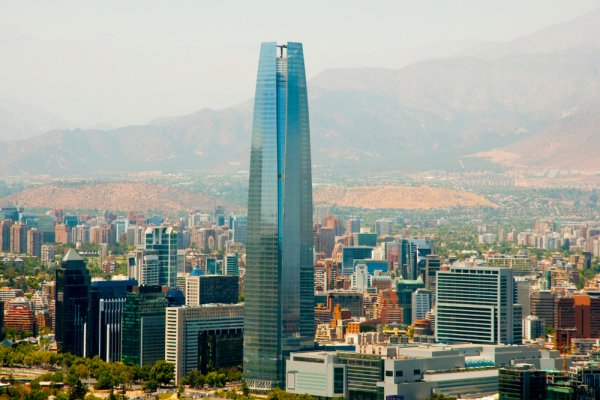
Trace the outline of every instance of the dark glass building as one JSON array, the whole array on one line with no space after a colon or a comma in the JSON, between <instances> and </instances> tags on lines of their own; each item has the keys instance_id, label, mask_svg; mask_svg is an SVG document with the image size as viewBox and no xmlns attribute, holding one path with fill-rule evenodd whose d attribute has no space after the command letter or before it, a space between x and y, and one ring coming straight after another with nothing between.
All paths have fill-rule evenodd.
<instances>
[{"instance_id":1,"label":"dark glass building","mask_svg":"<svg viewBox=\"0 0 600 400\"><path fill-rule=\"evenodd\" d=\"M56 287L55 292L55 333L59 351L84 357L86 350L85 340L87 319L90 299L90 275L85 265L85 261L75 250L70 249L62 260L61 267L56 269L55 276Z\"/></svg>"},{"instance_id":2,"label":"dark glass building","mask_svg":"<svg viewBox=\"0 0 600 400\"><path fill-rule=\"evenodd\" d=\"M546 371L534 369L533 365L525 364L517 364L516 366L508 367L499 369L499 400L541 400L546 399Z\"/></svg>"},{"instance_id":3,"label":"dark glass building","mask_svg":"<svg viewBox=\"0 0 600 400\"><path fill-rule=\"evenodd\" d=\"M303 48L299 42L280 45L273 42L261 44L255 99L251 151L248 208L247 261L245 279L244 377L250 388L256 390L267 390L274 386L282 386L284 379L284 359L289 352L313 346L314 341L312 195L309 119Z\"/></svg>"},{"instance_id":4,"label":"dark glass building","mask_svg":"<svg viewBox=\"0 0 600 400\"><path fill-rule=\"evenodd\" d=\"M124 364L142 366L152 364L165 357L165 314L167 306L167 300L160 286L141 286L133 288L131 293L127 294L123 313L122 330L127 333L122 336L121 346L122 350L122 360Z\"/></svg>"},{"instance_id":5,"label":"dark glass building","mask_svg":"<svg viewBox=\"0 0 600 400\"><path fill-rule=\"evenodd\" d=\"M129 280L103 281L92 282L90 298L90 305L87 328L87 356L92 357L98 355L105 361L110 362L121 361L121 351L122 319L127 293L131 292L132 288L137 285L137 281L133 279Z\"/></svg>"}]
</instances>

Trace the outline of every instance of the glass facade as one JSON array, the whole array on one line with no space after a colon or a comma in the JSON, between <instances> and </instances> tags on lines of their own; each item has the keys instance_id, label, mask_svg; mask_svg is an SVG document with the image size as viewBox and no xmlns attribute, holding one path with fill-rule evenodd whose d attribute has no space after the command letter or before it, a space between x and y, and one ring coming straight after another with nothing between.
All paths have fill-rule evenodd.
<instances>
[{"instance_id":1,"label":"glass facade","mask_svg":"<svg viewBox=\"0 0 600 400\"><path fill-rule=\"evenodd\" d=\"M79 356L84 356L86 348L85 343L87 321L90 295L90 276L83 258L71 248L62 260L61 268L57 268L55 272L56 289L55 294L55 333L59 351Z\"/></svg>"},{"instance_id":2,"label":"glass facade","mask_svg":"<svg viewBox=\"0 0 600 400\"><path fill-rule=\"evenodd\" d=\"M250 388L264 389L283 385L284 358L289 352L312 346L314 333L313 293L312 186L308 105L302 44L289 43L283 47L273 42L262 44L261 48L256 88L251 153L248 207L247 263L245 279L245 302L244 374Z\"/></svg>"},{"instance_id":3,"label":"glass facade","mask_svg":"<svg viewBox=\"0 0 600 400\"><path fill-rule=\"evenodd\" d=\"M177 232L173 227L148 227L145 233L145 249L155 251L158 256L159 266L159 285L173 288L177 287L177 271L178 267L177 250Z\"/></svg>"},{"instance_id":4,"label":"glass facade","mask_svg":"<svg viewBox=\"0 0 600 400\"><path fill-rule=\"evenodd\" d=\"M160 286L142 286L134 288L132 293L127 293L122 320L122 331L127 333L121 339L122 360L124 364L142 366L152 364L165 357L165 332L166 328L165 317L167 302Z\"/></svg>"}]
</instances>

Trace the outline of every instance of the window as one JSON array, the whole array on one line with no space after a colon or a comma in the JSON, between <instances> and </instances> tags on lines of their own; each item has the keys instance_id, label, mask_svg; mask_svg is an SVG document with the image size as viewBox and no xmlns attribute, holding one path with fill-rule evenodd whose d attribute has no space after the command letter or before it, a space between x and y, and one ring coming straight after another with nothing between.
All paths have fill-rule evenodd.
<instances>
[{"instance_id":1,"label":"window","mask_svg":"<svg viewBox=\"0 0 600 400\"><path fill-rule=\"evenodd\" d=\"M403 371L401 371L397 370L396 372L395 370L395 376L398 377L402 377L403 375Z\"/></svg>"},{"instance_id":2,"label":"window","mask_svg":"<svg viewBox=\"0 0 600 400\"><path fill-rule=\"evenodd\" d=\"M415 369L414 371L414 375L420 375L421 373L420 369Z\"/></svg>"},{"instance_id":3,"label":"window","mask_svg":"<svg viewBox=\"0 0 600 400\"><path fill-rule=\"evenodd\" d=\"M386 371L386 376L391 377L394 375L393 371L387 370Z\"/></svg>"},{"instance_id":4,"label":"window","mask_svg":"<svg viewBox=\"0 0 600 400\"><path fill-rule=\"evenodd\" d=\"M344 368L339 367L335 367L334 370L334 393L338 394L339 393L344 393L344 388L345 384L344 379Z\"/></svg>"}]
</instances>

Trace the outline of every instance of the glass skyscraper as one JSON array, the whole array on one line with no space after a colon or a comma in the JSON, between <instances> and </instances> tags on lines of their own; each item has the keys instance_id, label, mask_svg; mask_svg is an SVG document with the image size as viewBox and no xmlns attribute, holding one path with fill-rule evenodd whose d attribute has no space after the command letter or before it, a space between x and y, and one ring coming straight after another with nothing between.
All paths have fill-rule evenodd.
<instances>
[{"instance_id":1,"label":"glass skyscraper","mask_svg":"<svg viewBox=\"0 0 600 400\"><path fill-rule=\"evenodd\" d=\"M270 41L261 45L256 89L251 150L248 209L247 262L245 278L244 377L250 388L256 390L267 390L274 386L283 386L284 358L290 352L313 346L314 333L312 207L312 187L308 104L302 43L290 43L282 46Z\"/></svg>"}]
</instances>

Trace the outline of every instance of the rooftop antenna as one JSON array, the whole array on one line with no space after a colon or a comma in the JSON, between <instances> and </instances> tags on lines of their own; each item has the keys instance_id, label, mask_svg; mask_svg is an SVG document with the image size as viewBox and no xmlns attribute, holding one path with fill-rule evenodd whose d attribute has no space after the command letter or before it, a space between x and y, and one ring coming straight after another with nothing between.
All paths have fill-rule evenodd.
<instances>
[{"instance_id":1,"label":"rooftop antenna","mask_svg":"<svg viewBox=\"0 0 600 400\"><path fill-rule=\"evenodd\" d=\"M287 45L277 45L277 46L280 50L280 58L283 58L284 56L284 49L287 49Z\"/></svg>"}]
</instances>

